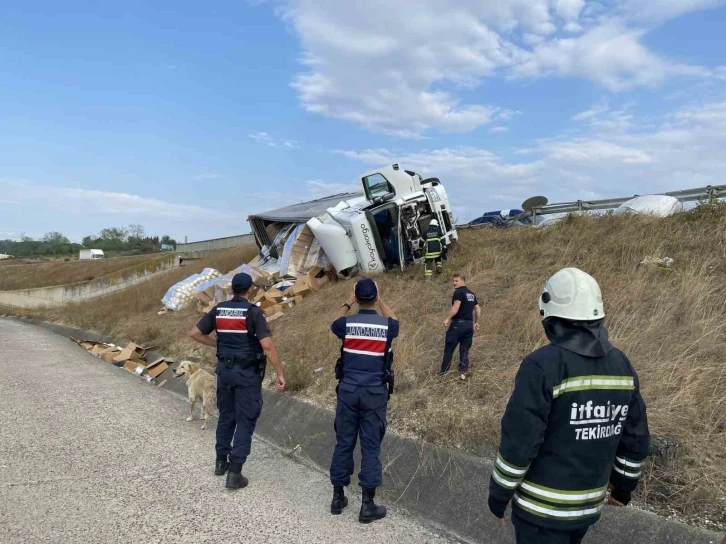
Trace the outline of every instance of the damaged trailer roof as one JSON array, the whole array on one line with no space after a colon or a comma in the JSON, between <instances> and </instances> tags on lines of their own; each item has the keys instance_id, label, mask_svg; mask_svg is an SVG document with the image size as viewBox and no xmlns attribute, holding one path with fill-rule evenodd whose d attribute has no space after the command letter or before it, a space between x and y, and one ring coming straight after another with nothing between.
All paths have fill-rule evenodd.
<instances>
[{"instance_id":1,"label":"damaged trailer roof","mask_svg":"<svg viewBox=\"0 0 726 544\"><path fill-rule=\"evenodd\" d=\"M292 222L303 223L326 212L327 209L336 205L342 201L361 196L362 192L354 193L341 193L315 200L294 204L270 211L266 212L253 214L249 216L248 220L260 219L268 222L273 221L278 222Z\"/></svg>"}]
</instances>

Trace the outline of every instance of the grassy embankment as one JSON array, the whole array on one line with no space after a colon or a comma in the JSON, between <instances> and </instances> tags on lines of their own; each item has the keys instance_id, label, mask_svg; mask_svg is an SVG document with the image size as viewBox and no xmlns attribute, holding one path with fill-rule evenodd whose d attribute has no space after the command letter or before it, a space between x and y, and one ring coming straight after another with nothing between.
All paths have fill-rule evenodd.
<instances>
[{"instance_id":1,"label":"grassy embankment","mask_svg":"<svg viewBox=\"0 0 726 544\"><path fill-rule=\"evenodd\" d=\"M2 261L0 268L0 291L24 289L69 284L87 281L163 256L160 252L130 257L123 257L90 261L42 261L31 263L17 264L10 260Z\"/></svg>"},{"instance_id":2,"label":"grassy embankment","mask_svg":"<svg viewBox=\"0 0 726 544\"><path fill-rule=\"evenodd\" d=\"M603 289L610 339L629 356L639 374L657 452L651 457L638 500L661 513L678 513L680 517L708 525L704 519L726 522L726 374L726 206L706 207L668 219L607 216L599 218L573 217L548 229L461 231L460 246L451 253L443 276L425 282L420 266L401 274L385 274L377 279L384 298L401 319L401 336L394 344L398 388L390 403L390 428L422 439L483 455L497 445L500 420L521 358L546 342L537 310L537 299L546 278L563 266L576 266L594 275ZM175 356L194 356L212 364L213 351L194 344L184 334L199 316L193 309L157 317L160 298L170 284L206 265L226 271L248 258L234 250L164 276L163 283L151 281L104 299L44 313L43 317L158 346ZM286 368L290 392L329 407L334 403L333 368L340 346L329 330L330 319L352 288L352 282L336 282L310 298L273 324L274 337ZM484 310L483 323L472 348L472 373L469 381L436 377L443 346L443 320L451 298L449 275L454 271L465 273ZM647 256L675 258L672 269L637 266Z\"/></svg>"}]
</instances>

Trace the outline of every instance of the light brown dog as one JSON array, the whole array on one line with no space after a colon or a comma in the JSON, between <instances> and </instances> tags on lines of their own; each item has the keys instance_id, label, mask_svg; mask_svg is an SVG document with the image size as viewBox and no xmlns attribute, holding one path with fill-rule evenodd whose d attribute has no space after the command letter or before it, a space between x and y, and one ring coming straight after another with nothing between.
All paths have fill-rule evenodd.
<instances>
[{"instance_id":1,"label":"light brown dog","mask_svg":"<svg viewBox=\"0 0 726 544\"><path fill-rule=\"evenodd\" d=\"M190 405L190 415L186 421L193 421L194 417L194 408L197 400L201 400L202 404L200 415L204 422L201 428L205 429L207 425L207 421L209 417L210 411L216 404L216 380L214 376L204 370L197 364L190 361L182 361L173 372L175 377L184 377L188 388L188 398Z\"/></svg>"}]
</instances>

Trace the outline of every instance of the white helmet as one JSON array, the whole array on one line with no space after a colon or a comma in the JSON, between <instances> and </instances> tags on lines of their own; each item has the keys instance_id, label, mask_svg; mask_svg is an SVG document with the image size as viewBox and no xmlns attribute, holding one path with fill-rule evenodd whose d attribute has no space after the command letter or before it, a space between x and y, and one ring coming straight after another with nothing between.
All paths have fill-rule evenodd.
<instances>
[{"instance_id":1,"label":"white helmet","mask_svg":"<svg viewBox=\"0 0 726 544\"><path fill-rule=\"evenodd\" d=\"M558 317L570 320L581 321L591 321L601 319L605 317L601 290L595 279L588 274L576 268L564 268L553 275L547 282L539 300L540 314L543 320L548 317Z\"/></svg>"},{"instance_id":2,"label":"white helmet","mask_svg":"<svg viewBox=\"0 0 726 544\"><path fill-rule=\"evenodd\" d=\"M439 224L437 220L436 219L432 219L429 224L430 226L433 225L438 226Z\"/></svg>"}]
</instances>

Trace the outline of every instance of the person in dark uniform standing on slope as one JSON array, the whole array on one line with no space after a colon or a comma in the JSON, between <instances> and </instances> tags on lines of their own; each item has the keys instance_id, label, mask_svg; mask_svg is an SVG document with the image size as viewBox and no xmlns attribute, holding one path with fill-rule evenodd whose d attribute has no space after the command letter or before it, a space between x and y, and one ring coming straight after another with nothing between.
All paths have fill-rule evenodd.
<instances>
[{"instance_id":1,"label":"person in dark uniform standing on slope","mask_svg":"<svg viewBox=\"0 0 726 544\"><path fill-rule=\"evenodd\" d=\"M250 453L252 436L263 405L261 387L267 360L274 366L277 376L276 388L279 392L285 388L284 374L277 351L271 339L271 333L262 310L248 301L246 296L253 284L252 278L246 273L237 273L231 281L233 297L230 301L221 302L202 318L190 332L190 336L200 343L217 348L217 406L220 411L216 434L216 456L215 475L227 475L225 487L229 489L245 488L249 482L241 473L242 467ZM214 330L217 335L216 340L209 336Z\"/></svg>"},{"instance_id":2,"label":"person in dark uniform standing on slope","mask_svg":"<svg viewBox=\"0 0 726 544\"><path fill-rule=\"evenodd\" d=\"M444 326L448 327L445 339L444 355L439 374L442 375L448 373L455 348L459 345L459 370L461 379L465 381L469 366L469 351L472 345L474 332L479 330L479 322L481 315L481 310L476 295L467 288L463 274L454 274L452 281L454 292L452 299L452 305L448 315L444 322Z\"/></svg>"},{"instance_id":3,"label":"person in dark uniform standing on slope","mask_svg":"<svg viewBox=\"0 0 726 544\"><path fill-rule=\"evenodd\" d=\"M361 444L361 465L359 475L359 483L362 488L362 503L359 515L360 523L368 523L386 516L386 507L374 504L375 490L382 484L382 466L379 458L381 442L385 434L387 402L393 389L392 340L398 336L399 324L394 313L383 301L373 280L363 279L357 282L347 302L342 305L331 326L332 332L342 341L341 356L336 366L336 377L338 381L335 426L337 443L333 455L330 470L330 478L334 489L330 512L338 516L347 505L348 500L344 493L344 487L350 484L350 478L354 470L353 452L359 435ZM347 317L346 313L356 301L359 306L359 312ZM375 311L376 302L380 308L382 316Z\"/></svg>"},{"instance_id":4,"label":"person in dark uniform standing on slope","mask_svg":"<svg viewBox=\"0 0 726 544\"><path fill-rule=\"evenodd\" d=\"M640 393L638 376L626 356L610 343L603 323L605 315L600 287L591 276L576 268L564 268L550 278L540 296L539 306L544 328L550 343L532 353L522 361L502 422L501 442L490 481L488 505L493 515L503 519L508 502L513 501L512 516L518 544L579 544L588 530L599 518L605 503L618 506L627 505L642 473L650 442L645 405Z\"/></svg>"},{"instance_id":5,"label":"person in dark uniform standing on slope","mask_svg":"<svg viewBox=\"0 0 726 544\"><path fill-rule=\"evenodd\" d=\"M434 265L435 265L437 274L441 274L443 269L442 266L442 258L446 258L447 248L445 238L442 234L437 219L431 219L428 229L423 238L425 265L425 277L431 277L433 272Z\"/></svg>"}]
</instances>

